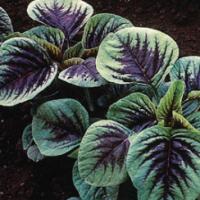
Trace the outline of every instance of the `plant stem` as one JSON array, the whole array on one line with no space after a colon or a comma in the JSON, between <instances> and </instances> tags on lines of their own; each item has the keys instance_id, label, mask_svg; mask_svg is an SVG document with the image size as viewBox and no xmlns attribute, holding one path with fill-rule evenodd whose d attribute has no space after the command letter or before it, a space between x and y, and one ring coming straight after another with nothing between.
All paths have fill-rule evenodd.
<instances>
[{"instance_id":1,"label":"plant stem","mask_svg":"<svg viewBox=\"0 0 200 200\"><path fill-rule=\"evenodd\" d=\"M94 107L93 102L91 97L90 92L88 88L85 88L84 90L85 96L89 111L92 112L94 112Z\"/></svg>"}]
</instances>

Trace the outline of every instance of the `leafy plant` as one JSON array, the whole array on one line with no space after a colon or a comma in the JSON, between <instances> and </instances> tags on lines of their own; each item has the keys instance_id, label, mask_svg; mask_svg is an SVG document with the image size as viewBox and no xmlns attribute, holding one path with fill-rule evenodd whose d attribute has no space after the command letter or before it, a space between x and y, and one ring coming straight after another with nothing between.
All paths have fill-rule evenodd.
<instances>
[{"instance_id":1,"label":"leafy plant","mask_svg":"<svg viewBox=\"0 0 200 200\"><path fill-rule=\"evenodd\" d=\"M76 160L72 173L74 185L78 192L80 197L74 197L70 199L95 200L117 200L121 188L120 185L130 179L138 192L138 200L184 200L195 200L200 193L200 94L199 75L200 59L197 55L179 58L179 47L169 35L153 29L136 27L127 19L113 14L101 13L93 16L93 8L85 2L80 0L34 0L29 5L27 11L29 16L34 20L42 24L22 33L14 32L11 20L4 9L0 8L0 38L1 44L0 59L0 106L13 106L24 103L32 104L31 114L33 118L22 134L23 149L31 160L37 162L47 157L65 155Z\"/></svg>"}]
</instances>

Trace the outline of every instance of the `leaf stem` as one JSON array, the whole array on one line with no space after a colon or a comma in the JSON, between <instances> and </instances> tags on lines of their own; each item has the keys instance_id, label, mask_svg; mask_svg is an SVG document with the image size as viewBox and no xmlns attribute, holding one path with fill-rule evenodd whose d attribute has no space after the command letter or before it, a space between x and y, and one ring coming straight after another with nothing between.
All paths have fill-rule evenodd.
<instances>
[{"instance_id":1,"label":"leaf stem","mask_svg":"<svg viewBox=\"0 0 200 200\"><path fill-rule=\"evenodd\" d=\"M85 88L84 90L85 96L89 111L92 112L94 112L94 107L90 92L88 88Z\"/></svg>"}]
</instances>

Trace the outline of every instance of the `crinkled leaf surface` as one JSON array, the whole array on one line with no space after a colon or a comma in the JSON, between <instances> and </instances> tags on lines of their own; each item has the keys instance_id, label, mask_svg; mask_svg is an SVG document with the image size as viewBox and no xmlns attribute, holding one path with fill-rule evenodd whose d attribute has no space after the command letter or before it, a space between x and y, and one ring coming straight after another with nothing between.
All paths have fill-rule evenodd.
<instances>
[{"instance_id":1,"label":"crinkled leaf surface","mask_svg":"<svg viewBox=\"0 0 200 200\"><path fill-rule=\"evenodd\" d=\"M81 0L35 0L30 3L27 10L28 14L32 19L47 25L55 27L61 29L65 34L66 38L72 39L77 32L78 32L91 16L93 13L93 8L88 4Z\"/></svg>"},{"instance_id":2,"label":"crinkled leaf surface","mask_svg":"<svg viewBox=\"0 0 200 200\"><path fill-rule=\"evenodd\" d=\"M59 75L59 79L80 87L88 87L86 88L93 87L98 87L106 84L106 82L101 76L96 69L96 59L94 58L89 58L82 62L82 63L77 65L73 65L66 69L62 71Z\"/></svg>"},{"instance_id":3,"label":"crinkled leaf surface","mask_svg":"<svg viewBox=\"0 0 200 200\"><path fill-rule=\"evenodd\" d=\"M23 132L22 136L22 140L23 150L27 150L32 144L33 143L32 130L32 124L31 124L27 126L26 126Z\"/></svg>"},{"instance_id":4,"label":"crinkled leaf surface","mask_svg":"<svg viewBox=\"0 0 200 200\"><path fill-rule=\"evenodd\" d=\"M78 101L71 99L59 99L55 100L49 101L39 106L33 118L33 138L39 149L42 154L48 156L56 156L64 154L74 149L78 146L83 135L89 124L89 119L88 114L86 110Z\"/></svg>"},{"instance_id":5,"label":"crinkled leaf surface","mask_svg":"<svg viewBox=\"0 0 200 200\"><path fill-rule=\"evenodd\" d=\"M30 146L27 151L27 154L28 158L35 162L38 162L44 159L45 157L45 156L41 154L37 146L38 145L33 144L35 145Z\"/></svg>"},{"instance_id":6,"label":"crinkled leaf surface","mask_svg":"<svg viewBox=\"0 0 200 200\"><path fill-rule=\"evenodd\" d=\"M200 108L200 100L198 99L195 99L191 100L187 100L183 102L182 106L183 114L184 116L188 116L193 113L199 110Z\"/></svg>"},{"instance_id":7,"label":"crinkled leaf surface","mask_svg":"<svg viewBox=\"0 0 200 200\"><path fill-rule=\"evenodd\" d=\"M87 184L80 176L78 169L78 163L76 162L73 169L73 181L76 188L82 200L117 200L119 186L101 187L97 187Z\"/></svg>"},{"instance_id":8,"label":"crinkled leaf surface","mask_svg":"<svg viewBox=\"0 0 200 200\"><path fill-rule=\"evenodd\" d=\"M156 117L156 109L154 105L149 98L149 97L141 93L133 93L121 99L115 103L111 105L107 113L107 118L116 121L133 130L136 132L139 132L147 127L154 125L157 122Z\"/></svg>"},{"instance_id":9,"label":"crinkled leaf surface","mask_svg":"<svg viewBox=\"0 0 200 200\"><path fill-rule=\"evenodd\" d=\"M56 46L60 48L62 48L62 47L64 43L65 37L64 33L60 30L59 29L46 26L37 26L25 32L24 31L24 35L30 36L34 36L47 41L48 42L55 45Z\"/></svg>"},{"instance_id":10,"label":"crinkled leaf surface","mask_svg":"<svg viewBox=\"0 0 200 200\"><path fill-rule=\"evenodd\" d=\"M108 13L100 13L90 18L87 23L84 29L84 32L82 40L83 46L84 48L88 49L98 47L102 41L108 34L112 32L116 32L121 29L126 28L134 26L133 25L130 21L120 16Z\"/></svg>"},{"instance_id":11,"label":"crinkled leaf surface","mask_svg":"<svg viewBox=\"0 0 200 200\"><path fill-rule=\"evenodd\" d=\"M189 56L187 57L183 57L178 60L173 67L170 73L170 76L172 80L175 80L180 79L184 81L186 85L186 91L187 93L191 91L192 90L199 90L200 88L200 57L196 56Z\"/></svg>"},{"instance_id":12,"label":"crinkled leaf surface","mask_svg":"<svg viewBox=\"0 0 200 200\"><path fill-rule=\"evenodd\" d=\"M78 42L78 43L71 47L67 49L64 53L63 59L66 60L76 57L81 57L82 53L83 53L84 49L81 42Z\"/></svg>"},{"instance_id":13,"label":"crinkled leaf surface","mask_svg":"<svg viewBox=\"0 0 200 200\"><path fill-rule=\"evenodd\" d=\"M78 166L80 175L86 182L95 186L110 186L119 184L125 181L127 177L126 167L125 165L125 161L129 146L128 136L132 133L130 130L124 126L114 121L110 120L102 120L91 125L88 129L85 135L82 140L80 147L78 158Z\"/></svg>"},{"instance_id":14,"label":"crinkled leaf surface","mask_svg":"<svg viewBox=\"0 0 200 200\"><path fill-rule=\"evenodd\" d=\"M179 54L179 50L177 45L175 41L167 35L159 31L147 28L139 28L134 27L132 28L126 28L114 33L109 34L101 43L97 57L97 69L102 76L108 81L120 84L124 84L134 82L151 83L152 81L154 85L157 85L165 76L169 69L170 65L174 64L177 59Z\"/></svg>"},{"instance_id":15,"label":"crinkled leaf surface","mask_svg":"<svg viewBox=\"0 0 200 200\"><path fill-rule=\"evenodd\" d=\"M184 200L182 199L191 200L195 200L198 196L200 192L200 147L199 149L200 141L200 136L199 132L196 132L185 129L174 129L163 127L159 127L157 126L143 131L134 138L131 143L127 158L127 169L134 185L138 190L138 200Z\"/></svg>"},{"instance_id":16,"label":"crinkled leaf surface","mask_svg":"<svg viewBox=\"0 0 200 200\"><path fill-rule=\"evenodd\" d=\"M196 129L200 130L200 112L195 112L193 113L187 117L187 119Z\"/></svg>"},{"instance_id":17,"label":"crinkled leaf surface","mask_svg":"<svg viewBox=\"0 0 200 200\"><path fill-rule=\"evenodd\" d=\"M169 88L166 94L161 100L159 106L158 104L157 115L158 120L164 120L167 122L169 122L171 120L172 116L172 112L175 111L178 113L182 113L182 100L184 92L185 87L183 82L179 80L174 82L173 82L171 86Z\"/></svg>"},{"instance_id":18,"label":"crinkled leaf surface","mask_svg":"<svg viewBox=\"0 0 200 200\"><path fill-rule=\"evenodd\" d=\"M57 73L57 65L51 61L51 59L43 48L31 39L23 38L12 38L3 43L1 47L0 56L2 58L4 58L0 60L0 105L7 106L12 106L17 104L22 103L33 98L39 93L49 86L54 79Z\"/></svg>"},{"instance_id":19,"label":"crinkled leaf surface","mask_svg":"<svg viewBox=\"0 0 200 200\"><path fill-rule=\"evenodd\" d=\"M4 34L8 34L13 32L13 28L11 20L6 11L1 7L0 8L0 35Z\"/></svg>"}]
</instances>

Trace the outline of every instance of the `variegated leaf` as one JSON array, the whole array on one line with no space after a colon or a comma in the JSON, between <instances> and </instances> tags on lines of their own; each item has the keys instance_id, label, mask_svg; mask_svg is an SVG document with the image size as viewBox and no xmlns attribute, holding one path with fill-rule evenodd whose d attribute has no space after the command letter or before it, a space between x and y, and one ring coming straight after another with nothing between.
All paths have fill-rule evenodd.
<instances>
[{"instance_id":1,"label":"variegated leaf","mask_svg":"<svg viewBox=\"0 0 200 200\"><path fill-rule=\"evenodd\" d=\"M38 94L51 84L55 77L57 73L57 65L51 61L51 59L43 48L31 39L23 38L12 38L3 43L1 47L0 56L2 58L4 58L0 60L0 105L5 106L12 106L32 99Z\"/></svg>"},{"instance_id":2,"label":"variegated leaf","mask_svg":"<svg viewBox=\"0 0 200 200\"><path fill-rule=\"evenodd\" d=\"M160 81L164 79L170 68L170 66L174 64L177 59L179 54L179 50L177 44L172 38L165 34L156 30L145 28L134 27L132 28L126 28L114 33L109 34L103 41L99 47L99 51L97 57L97 69L102 76L108 81L120 84L125 84L135 82L150 83L157 86Z\"/></svg>"},{"instance_id":3,"label":"variegated leaf","mask_svg":"<svg viewBox=\"0 0 200 200\"><path fill-rule=\"evenodd\" d=\"M61 29L64 33L66 37L67 38L72 39L76 33L80 30L85 23L86 23L93 13L93 8L88 4L81 0L33 0L29 5L27 10L28 14L32 19L47 25Z\"/></svg>"},{"instance_id":4,"label":"variegated leaf","mask_svg":"<svg viewBox=\"0 0 200 200\"><path fill-rule=\"evenodd\" d=\"M37 111L33 118L32 127L34 140L42 154L48 156L56 156L64 154L69 152L73 150L78 147L82 137L84 135L85 131L89 125L89 118L88 114L86 110L78 101L71 99L60 99L56 100L52 100L45 103L38 107Z\"/></svg>"},{"instance_id":5,"label":"variegated leaf","mask_svg":"<svg viewBox=\"0 0 200 200\"><path fill-rule=\"evenodd\" d=\"M128 136L132 133L129 129L122 125L114 121L110 120L101 120L91 125L86 132L86 133L82 140L80 147L78 158L78 166L81 178L82 178L88 183L95 186L108 186L117 185L125 181L127 177L125 162L126 157L129 147L129 143Z\"/></svg>"}]
</instances>

